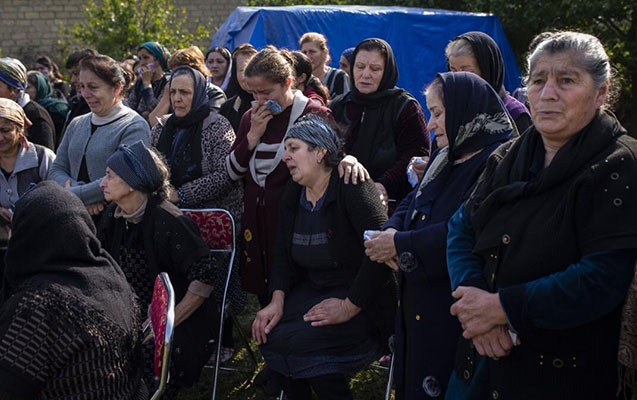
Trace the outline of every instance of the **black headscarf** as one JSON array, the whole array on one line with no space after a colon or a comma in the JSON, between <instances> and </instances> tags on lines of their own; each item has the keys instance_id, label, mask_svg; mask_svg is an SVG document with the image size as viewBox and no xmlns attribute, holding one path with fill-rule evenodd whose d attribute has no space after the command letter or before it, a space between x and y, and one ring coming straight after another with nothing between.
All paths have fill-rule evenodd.
<instances>
[{"instance_id":1,"label":"black headscarf","mask_svg":"<svg viewBox=\"0 0 637 400\"><path fill-rule=\"evenodd\" d=\"M514 129L513 124L500 97L486 81L477 75L469 72L447 72L436 75L442 80L445 114L445 128L449 144L444 148L438 151L426 170L417 192L417 202L426 202L430 199L435 199L446 183L449 174L454 161L465 155L484 149L494 144L502 143L510 139ZM483 151L473 157L486 159L491 152Z\"/></svg>"},{"instance_id":2,"label":"black headscarf","mask_svg":"<svg viewBox=\"0 0 637 400\"><path fill-rule=\"evenodd\" d=\"M353 100L357 103L366 106L378 104L381 99L396 93L402 93L403 90L395 87L399 75L397 65L394 57L392 48L387 42L382 39L376 38L371 38L361 41L356 47L353 54L354 62L357 55L360 50L361 46L371 41L378 41L384 48L386 53L385 64L382 79L376 92L368 94L360 93L355 86L354 75L354 71L355 61L350 67L350 84Z\"/></svg>"},{"instance_id":3,"label":"black headscarf","mask_svg":"<svg viewBox=\"0 0 637 400\"><path fill-rule=\"evenodd\" d=\"M188 75L193 79L194 85L193 99L190 111L184 117L178 117L173 113L166 122L157 143L157 148L163 155L167 161L171 172L171 184L177 188L186 183L202 176L201 162L202 158L201 135L204 119L209 116L210 111L206 89L206 79L200 72L186 66L182 66L175 70L172 76L170 85L172 86L172 79L181 75Z\"/></svg>"},{"instance_id":4,"label":"black headscarf","mask_svg":"<svg viewBox=\"0 0 637 400\"><path fill-rule=\"evenodd\" d=\"M458 36L454 40L464 39L468 41L472 49L477 62L480 69L481 75L499 94L502 89L504 78L504 64L501 52L496 42L488 35L479 31L471 31Z\"/></svg>"},{"instance_id":5,"label":"black headscarf","mask_svg":"<svg viewBox=\"0 0 637 400\"><path fill-rule=\"evenodd\" d=\"M16 204L12 224L12 233L5 259L5 281L3 285L3 293L6 297L23 287L60 284L67 291L98 310L102 310L106 315L128 331L134 330L136 321L133 294L120 267L102 247L95 233L95 227L83 203L74 195L52 181L43 181L22 196Z\"/></svg>"}]
</instances>

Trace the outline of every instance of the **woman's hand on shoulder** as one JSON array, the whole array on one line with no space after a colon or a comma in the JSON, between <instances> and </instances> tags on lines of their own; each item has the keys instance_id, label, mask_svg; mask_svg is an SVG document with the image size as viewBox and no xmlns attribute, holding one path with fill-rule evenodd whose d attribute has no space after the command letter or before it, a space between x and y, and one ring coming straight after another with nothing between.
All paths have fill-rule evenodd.
<instances>
[{"instance_id":1,"label":"woman's hand on shoulder","mask_svg":"<svg viewBox=\"0 0 637 400\"><path fill-rule=\"evenodd\" d=\"M339 177L343 178L345 184L348 184L351 178L352 184L356 185L358 181L364 182L370 179L369 173L361 163L355 157L351 155L347 155L339 162L338 169Z\"/></svg>"},{"instance_id":2,"label":"woman's hand on shoulder","mask_svg":"<svg viewBox=\"0 0 637 400\"><path fill-rule=\"evenodd\" d=\"M360 312L361 308L352 303L349 299L328 298L313 306L303 317L304 321L311 322L311 325L315 327L340 324L348 321L358 314Z\"/></svg>"},{"instance_id":3,"label":"woman's hand on shoulder","mask_svg":"<svg viewBox=\"0 0 637 400\"><path fill-rule=\"evenodd\" d=\"M267 343L267 336L278 323L282 317L284 308L283 292L279 291L275 291L271 302L265 307L258 311L252 325L252 337L257 343L259 345Z\"/></svg>"}]
</instances>

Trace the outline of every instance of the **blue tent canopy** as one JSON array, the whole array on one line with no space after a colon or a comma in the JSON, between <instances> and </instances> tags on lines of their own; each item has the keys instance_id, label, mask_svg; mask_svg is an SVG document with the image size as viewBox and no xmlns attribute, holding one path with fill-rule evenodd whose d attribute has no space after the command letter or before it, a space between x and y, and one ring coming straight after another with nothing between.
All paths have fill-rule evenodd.
<instances>
[{"instance_id":1,"label":"blue tent canopy","mask_svg":"<svg viewBox=\"0 0 637 400\"><path fill-rule=\"evenodd\" d=\"M456 12L441 10L399 7L363 6L291 6L287 7L237 7L212 39L212 46L225 46L232 50L239 44L250 43L259 49L269 44L282 48L299 49L298 40L303 33L311 31L322 33L327 37L333 66L337 66L342 51L369 37L378 37L386 40L393 48L399 70L398 86L408 90L424 105L423 86L430 82L438 72L447 71L444 49L450 40L467 31L481 31L490 35L498 44L502 52L505 64L505 86L509 92L520 86L520 72L513 53L497 16L492 14Z\"/></svg>"}]
</instances>

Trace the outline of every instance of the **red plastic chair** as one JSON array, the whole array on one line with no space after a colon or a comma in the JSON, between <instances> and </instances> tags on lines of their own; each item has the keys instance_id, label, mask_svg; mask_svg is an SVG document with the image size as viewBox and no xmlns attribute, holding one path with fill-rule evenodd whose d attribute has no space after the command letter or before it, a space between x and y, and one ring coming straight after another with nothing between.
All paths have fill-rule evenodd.
<instances>
[{"instance_id":1,"label":"red plastic chair","mask_svg":"<svg viewBox=\"0 0 637 400\"><path fill-rule=\"evenodd\" d=\"M152 333L154 336L154 375L158 385L154 394L152 395L151 400L159 399L163 393L169 380L170 359L171 357L174 328L175 295L168 274L162 271L155 279L153 293L149 311L150 317L148 326L144 327L144 338Z\"/></svg>"},{"instance_id":2,"label":"red plastic chair","mask_svg":"<svg viewBox=\"0 0 637 400\"><path fill-rule=\"evenodd\" d=\"M236 227L234 219L231 213L224 209L212 208L208 209L182 209L181 211L187 216L192 219L199 228L201 236L208 246L210 252L215 253L220 252L229 254L229 259L222 300L220 315L219 328L215 361L213 366L214 370L213 390L211 399L215 400L218 386L218 374L220 369L221 345L221 339L223 336L223 329L226 312L230 315L234 322L235 326L240 326L235 314L232 311L227 301L229 285L231 279L236 252ZM248 339L240 328L239 332L254 366L255 369L258 365L256 358L249 345Z\"/></svg>"}]
</instances>

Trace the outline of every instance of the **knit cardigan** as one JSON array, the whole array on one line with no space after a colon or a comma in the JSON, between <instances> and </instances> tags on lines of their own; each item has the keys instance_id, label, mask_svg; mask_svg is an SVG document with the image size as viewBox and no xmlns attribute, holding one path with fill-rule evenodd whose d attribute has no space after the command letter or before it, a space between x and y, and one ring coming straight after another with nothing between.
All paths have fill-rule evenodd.
<instances>
[{"instance_id":1,"label":"knit cardigan","mask_svg":"<svg viewBox=\"0 0 637 400\"><path fill-rule=\"evenodd\" d=\"M49 172L49 178L64 186L67 181L72 181L70 191L77 195L87 205L105 200L100 186L100 182L105 173L107 159L121 144L131 144L141 140L148 147L150 143L150 130L145 120L129 108L126 115L108 124L100 126L92 134L91 119L92 113L87 114L77 117L71 121L57 151L56 159ZM90 182L77 182L84 157L86 162Z\"/></svg>"}]
</instances>

